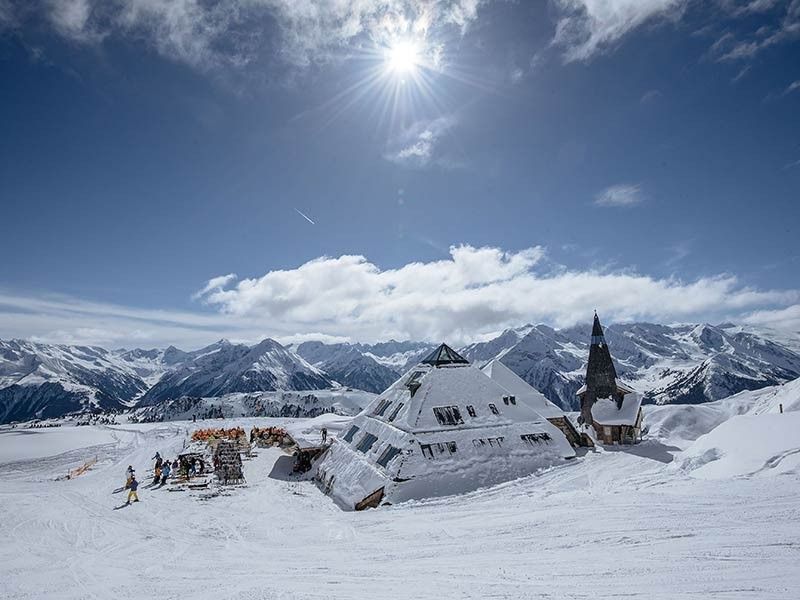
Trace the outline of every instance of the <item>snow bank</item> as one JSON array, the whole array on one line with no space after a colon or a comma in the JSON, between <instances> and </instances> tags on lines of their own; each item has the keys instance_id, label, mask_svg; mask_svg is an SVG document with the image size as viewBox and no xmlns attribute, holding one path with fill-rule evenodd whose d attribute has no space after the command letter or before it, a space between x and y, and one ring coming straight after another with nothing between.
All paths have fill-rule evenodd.
<instances>
[{"instance_id":1,"label":"snow bank","mask_svg":"<svg viewBox=\"0 0 800 600\"><path fill-rule=\"evenodd\" d=\"M644 407L644 423L649 429L649 436L682 448L688 447L691 443L733 417L740 415L778 414L782 403L784 412L800 411L800 378L782 385L772 386L758 390L741 392L719 401L696 405L649 405Z\"/></svg>"},{"instance_id":2,"label":"snow bank","mask_svg":"<svg viewBox=\"0 0 800 600\"><path fill-rule=\"evenodd\" d=\"M6 428L0 429L0 464L48 457L83 448L116 442L112 431L104 428L90 427L64 427L38 429Z\"/></svg>"},{"instance_id":3,"label":"snow bank","mask_svg":"<svg viewBox=\"0 0 800 600\"><path fill-rule=\"evenodd\" d=\"M693 477L705 479L720 479L792 473L800 473L800 412L781 414L743 415L731 418L700 438L678 457L674 468L690 473Z\"/></svg>"}]
</instances>

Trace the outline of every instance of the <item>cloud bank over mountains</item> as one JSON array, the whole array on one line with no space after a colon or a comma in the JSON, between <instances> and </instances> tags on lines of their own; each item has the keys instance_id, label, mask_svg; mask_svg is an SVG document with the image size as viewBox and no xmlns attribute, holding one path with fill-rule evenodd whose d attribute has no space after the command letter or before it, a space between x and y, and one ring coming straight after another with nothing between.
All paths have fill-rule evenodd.
<instances>
[{"instance_id":1,"label":"cloud bank over mountains","mask_svg":"<svg viewBox=\"0 0 800 600\"><path fill-rule=\"evenodd\" d=\"M658 278L629 269L572 269L552 262L541 245L510 252L497 247L451 246L448 259L410 263L394 269L384 269L362 256L319 257L291 269L272 270L259 277L240 278L233 274L211 277L194 295L197 311L141 309L65 297L0 293L0 330L3 338L20 337L44 341L126 346L161 346L172 344L193 348L222 337L251 342L270 336L284 342L310 339L372 341L389 339L448 340L456 344L482 339L507 327L542 322L561 328L588 320L594 308L602 312L605 322L623 321L688 322L729 320L796 332L800 327L800 289L770 290L743 286L733 274L720 274L687 281L674 278Z\"/></svg>"}]
</instances>

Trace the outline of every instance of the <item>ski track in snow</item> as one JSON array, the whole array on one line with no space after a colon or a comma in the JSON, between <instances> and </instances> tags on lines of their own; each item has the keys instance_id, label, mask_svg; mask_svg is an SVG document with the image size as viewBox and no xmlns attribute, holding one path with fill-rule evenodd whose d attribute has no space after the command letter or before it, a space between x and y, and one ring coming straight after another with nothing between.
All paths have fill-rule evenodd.
<instances>
[{"instance_id":1,"label":"ski track in snow","mask_svg":"<svg viewBox=\"0 0 800 600\"><path fill-rule=\"evenodd\" d=\"M41 458L25 458L0 465L0 592L2 599L45 598L70 599L97 598L331 599L336 598L622 598L663 599L710 598L799 599L800 521L797 517L799 483L796 470L771 477L738 477L721 480L696 479L664 462L668 448L654 439L631 451L598 451L541 474L457 497L432 499L357 513L342 512L310 482L269 478L280 450L259 448L257 457L244 463L247 486L231 488L222 495L201 502L202 491L143 490L154 451L171 458L181 449L187 432L202 422L94 427L111 433L115 441ZM121 485L127 464L133 464L141 478L140 503L115 511L126 496L110 492ZM54 479L97 454L99 463L83 476L66 482ZM225 424L280 423L281 419L238 419Z\"/></svg>"}]
</instances>

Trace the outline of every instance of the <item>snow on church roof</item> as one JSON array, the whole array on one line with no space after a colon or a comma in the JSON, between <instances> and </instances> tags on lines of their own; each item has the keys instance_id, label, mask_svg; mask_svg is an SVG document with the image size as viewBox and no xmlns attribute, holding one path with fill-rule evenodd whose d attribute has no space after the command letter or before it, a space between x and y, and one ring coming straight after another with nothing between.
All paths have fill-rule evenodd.
<instances>
[{"instance_id":1,"label":"snow on church roof","mask_svg":"<svg viewBox=\"0 0 800 600\"><path fill-rule=\"evenodd\" d=\"M642 395L638 393L626 393L623 398L622 408L618 408L616 401L610 398L598 399L591 408L592 416L593 420L599 425L625 425L634 426L637 420L642 401Z\"/></svg>"},{"instance_id":2,"label":"snow on church roof","mask_svg":"<svg viewBox=\"0 0 800 600\"><path fill-rule=\"evenodd\" d=\"M483 372L493 380L545 418L564 417L563 411L520 377L498 359L494 359L482 368Z\"/></svg>"}]
</instances>

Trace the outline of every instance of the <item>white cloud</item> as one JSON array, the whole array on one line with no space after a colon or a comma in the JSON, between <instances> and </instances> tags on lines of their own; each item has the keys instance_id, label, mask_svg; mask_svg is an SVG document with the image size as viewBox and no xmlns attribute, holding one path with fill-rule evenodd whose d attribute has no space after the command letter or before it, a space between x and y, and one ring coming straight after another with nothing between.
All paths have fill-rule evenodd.
<instances>
[{"instance_id":1,"label":"white cloud","mask_svg":"<svg viewBox=\"0 0 800 600\"><path fill-rule=\"evenodd\" d=\"M789 94L799 89L800 89L800 80L795 80L785 89L784 94Z\"/></svg>"},{"instance_id":2,"label":"white cloud","mask_svg":"<svg viewBox=\"0 0 800 600\"><path fill-rule=\"evenodd\" d=\"M562 13L557 23L555 36L553 43L564 48L564 58L566 62L585 60L600 52L610 48L629 32L652 20L665 18L680 19L687 0L555 0L556 6Z\"/></svg>"},{"instance_id":3,"label":"white cloud","mask_svg":"<svg viewBox=\"0 0 800 600\"><path fill-rule=\"evenodd\" d=\"M15 25L16 21L15 12L10 0L0 0L0 29L9 26Z\"/></svg>"},{"instance_id":4,"label":"white cloud","mask_svg":"<svg viewBox=\"0 0 800 600\"><path fill-rule=\"evenodd\" d=\"M198 299L212 291L219 290L237 279L237 275L233 273L215 277L209 280L204 287L192 295L193 299Z\"/></svg>"},{"instance_id":5,"label":"white cloud","mask_svg":"<svg viewBox=\"0 0 800 600\"><path fill-rule=\"evenodd\" d=\"M390 141L384 158L401 165L413 167L425 167L433 165L449 168L460 166L459 162L439 151L439 143L446 133L456 125L457 121L452 115L429 121L421 121L416 123Z\"/></svg>"},{"instance_id":6,"label":"white cloud","mask_svg":"<svg viewBox=\"0 0 800 600\"><path fill-rule=\"evenodd\" d=\"M639 204L643 201L643 197L640 185L628 184L618 184L609 187L602 191L595 198L594 205L604 207L631 207Z\"/></svg>"},{"instance_id":7,"label":"white cloud","mask_svg":"<svg viewBox=\"0 0 800 600\"><path fill-rule=\"evenodd\" d=\"M640 101L641 104L651 104L657 102L663 95L661 91L657 89L653 89L647 91L641 96Z\"/></svg>"},{"instance_id":8,"label":"white cloud","mask_svg":"<svg viewBox=\"0 0 800 600\"><path fill-rule=\"evenodd\" d=\"M98 42L108 36L117 35L140 39L168 58L203 69L246 65L261 56L276 56L288 63L304 66L328 59L343 47L356 46L367 41L383 43L397 35L411 35L423 39L448 27L463 33L477 18L481 0L219 0L212 2L204 0L46 0L30 5L13 5L7 0L0 0L0 24L10 24L39 15L59 34L68 39L84 42ZM431 52L438 55L442 52L441 44L430 44Z\"/></svg>"},{"instance_id":9,"label":"white cloud","mask_svg":"<svg viewBox=\"0 0 800 600\"><path fill-rule=\"evenodd\" d=\"M208 293L204 300L227 315L242 319L255 318L293 324L298 331L309 330L359 339L407 338L464 342L504 327L540 321L563 327L586 319L592 308L601 307L610 320L650 319L664 321L723 318L759 307L791 304L800 301L799 291L763 291L741 286L733 275L701 278L690 282L672 278L658 279L628 271L605 272L597 270L577 271L564 268L544 268L545 251L539 246L516 252L506 252L498 248L452 247L450 259L424 263L411 263L397 269L382 270L362 256L321 257L291 270L272 271L259 278L244 279L226 289Z\"/></svg>"},{"instance_id":10,"label":"white cloud","mask_svg":"<svg viewBox=\"0 0 800 600\"><path fill-rule=\"evenodd\" d=\"M710 49L710 54L720 61L736 61L749 60L767 48L800 38L800 0L785 1L755 0L744 5L724 0L720 5L733 17L746 17L754 13L775 12L779 6L782 10L776 12L780 17L772 26L761 26L754 32L747 34L743 38L728 31L723 34Z\"/></svg>"},{"instance_id":11,"label":"white cloud","mask_svg":"<svg viewBox=\"0 0 800 600\"><path fill-rule=\"evenodd\" d=\"M770 310L759 310L745 316L743 321L749 324L767 326L791 331L800 334L800 304L796 304L785 308Z\"/></svg>"},{"instance_id":12,"label":"white cloud","mask_svg":"<svg viewBox=\"0 0 800 600\"><path fill-rule=\"evenodd\" d=\"M48 0L47 4L48 8L47 16L58 33L75 41L90 42L96 41L102 38L90 21L92 14L92 6L89 0Z\"/></svg>"},{"instance_id":13,"label":"white cloud","mask_svg":"<svg viewBox=\"0 0 800 600\"><path fill-rule=\"evenodd\" d=\"M478 339L504 328L530 322L543 322L559 327L587 321L593 308L602 309L606 321L650 320L659 322L728 320L777 325L795 322L800 301L799 290L760 290L741 285L734 275L721 275L686 281L674 278L656 278L628 270L571 269L548 262L544 248L537 246L513 252L489 247L452 246L449 259L427 262L412 262L395 269L382 269L362 256L321 257L291 269L270 271L261 277L238 280L228 274L210 279L200 297L206 306L194 311L143 309L53 295L25 295L0 292L0 329L5 337L33 338L48 342L98 344L108 347L153 347L173 344L190 350L224 337L235 341L254 342L269 336L288 343L312 339L366 341L401 339L446 340L458 344Z\"/></svg>"}]
</instances>

